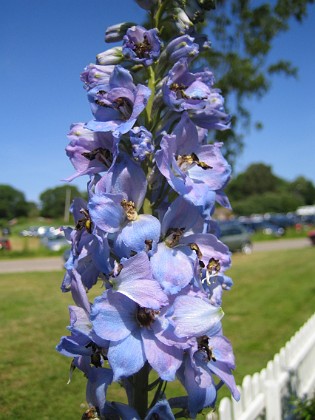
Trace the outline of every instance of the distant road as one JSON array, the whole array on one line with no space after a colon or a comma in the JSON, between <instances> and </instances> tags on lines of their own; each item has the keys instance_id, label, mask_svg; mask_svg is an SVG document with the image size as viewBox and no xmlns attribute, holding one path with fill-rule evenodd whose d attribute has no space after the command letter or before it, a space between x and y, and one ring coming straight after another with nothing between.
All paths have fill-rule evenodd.
<instances>
[{"instance_id":1,"label":"distant road","mask_svg":"<svg viewBox=\"0 0 315 420\"><path fill-rule=\"evenodd\" d=\"M10 260L0 261L0 273L28 272L41 271L59 271L63 269L64 262L61 256L57 257L38 258L22 259L16 259Z\"/></svg>"},{"instance_id":2,"label":"distant road","mask_svg":"<svg viewBox=\"0 0 315 420\"><path fill-rule=\"evenodd\" d=\"M311 246L311 241L307 238L300 238L296 239L283 239L257 242L253 244L253 252L262 251L272 251L277 250L302 248Z\"/></svg>"},{"instance_id":3,"label":"distant road","mask_svg":"<svg viewBox=\"0 0 315 420\"><path fill-rule=\"evenodd\" d=\"M28 272L41 271L58 271L63 270L63 266L64 262L61 256L57 257L24 259L19 259L0 261L0 273ZM253 252L266 251L271 251L285 249L291 249L307 247L311 246L310 240L307 238L303 238L299 239L281 239L254 243Z\"/></svg>"}]
</instances>

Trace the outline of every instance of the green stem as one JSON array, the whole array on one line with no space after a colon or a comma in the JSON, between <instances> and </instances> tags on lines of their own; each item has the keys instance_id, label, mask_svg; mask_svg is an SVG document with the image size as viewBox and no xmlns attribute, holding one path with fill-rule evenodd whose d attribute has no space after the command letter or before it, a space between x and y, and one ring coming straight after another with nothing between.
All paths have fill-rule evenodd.
<instances>
[{"instance_id":1,"label":"green stem","mask_svg":"<svg viewBox=\"0 0 315 420\"><path fill-rule=\"evenodd\" d=\"M152 109L153 103L155 96L155 73L151 65L148 69L149 70L149 74L148 87L150 88L151 92L151 94L146 107L147 119L149 124L151 124L152 120Z\"/></svg>"},{"instance_id":2,"label":"green stem","mask_svg":"<svg viewBox=\"0 0 315 420\"><path fill-rule=\"evenodd\" d=\"M160 19L166 5L167 1L160 1L159 7L157 8L156 12L153 17L153 27L159 29Z\"/></svg>"},{"instance_id":3,"label":"green stem","mask_svg":"<svg viewBox=\"0 0 315 420\"><path fill-rule=\"evenodd\" d=\"M131 400L132 405L137 411L140 417L140 418L144 419L148 408L148 392L149 372L150 368L148 363L146 363L140 371L133 375L132 380L132 396Z\"/></svg>"}]
</instances>

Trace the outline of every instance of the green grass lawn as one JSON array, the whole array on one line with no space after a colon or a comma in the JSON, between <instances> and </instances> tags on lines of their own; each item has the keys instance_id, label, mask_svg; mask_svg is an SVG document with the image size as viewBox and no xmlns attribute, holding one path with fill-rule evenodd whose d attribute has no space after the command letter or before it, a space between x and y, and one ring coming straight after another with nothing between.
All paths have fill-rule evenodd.
<instances>
[{"instance_id":1,"label":"green grass lawn","mask_svg":"<svg viewBox=\"0 0 315 420\"><path fill-rule=\"evenodd\" d=\"M0 418L32 419L79 419L84 410L85 394L85 380L81 372L74 372L71 384L67 385L70 359L58 354L54 349L61 335L67 335L68 315L67 305L72 304L70 295L60 293L59 288L62 277L62 272L44 273L6 274L0 275L0 311L1 317L0 340ZM237 363L236 377L239 384L245 375L261 369L309 317L315 310L315 248L310 247L305 249L259 253L248 256L240 255L233 255L233 267L229 274L234 278L234 288L224 295L223 308L226 315L223 321L224 332L234 345ZM119 399L123 394L118 385L109 394L109 399ZM178 391L178 384L169 384L167 391L174 396ZM97 286L94 295L102 291ZM228 394L222 389L221 396Z\"/></svg>"}]
</instances>

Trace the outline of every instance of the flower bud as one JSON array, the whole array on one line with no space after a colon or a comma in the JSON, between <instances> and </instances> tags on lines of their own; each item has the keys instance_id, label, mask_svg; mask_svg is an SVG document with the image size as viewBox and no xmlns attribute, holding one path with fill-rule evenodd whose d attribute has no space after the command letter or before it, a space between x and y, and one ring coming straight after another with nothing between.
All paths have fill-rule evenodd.
<instances>
[{"instance_id":1,"label":"flower bud","mask_svg":"<svg viewBox=\"0 0 315 420\"><path fill-rule=\"evenodd\" d=\"M130 132L130 140L132 145L134 158L137 160L143 161L146 157L154 152L154 146L152 142L152 134L144 127L134 127Z\"/></svg>"},{"instance_id":2,"label":"flower bud","mask_svg":"<svg viewBox=\"0 0 315 420\"><path fill-rule=\"evenodd\" d=\"M97 53L96 60L97 58L97 63L103 65L113 65L118 64L123 60L122 47L115 47L98 54Z\"/></svg>"},{"instance_id":3,"label":"flower bud","mask_svg":"<svg viewBox=\"0 0 315 420\"><path fill-rule=\"evenodd\" d=\"M114 25L113 25L107 28L105 34L105 42L109 43L114 42L118 42L122 40L126 32L129 27L134 26L134 23L130 22L126 22Z\"/></svg>"},{"instance_id":4,"label":"flower bud","mask_svg":"<svg viewBox=\"0 0 315 420\"><path fill-rule=\"evenodd\" d=\"M184 34L185 33L193 26L193 24L183 9L179 8L174 8L174 13L173 18L177 27L180 31L180 33Z\"/></svg>"},{"instance_id":5,"label":"flower bud","mask_svg":"<svg viewBox=\"0 0 315 420\"><path fill-rule=\"evenodd\" d=\"M167 46L165 51L167 55L167 60L173 63L177 62L182 57L192 58L198 55L199 50L198 45L194 43L194 39L188 35L184 35L179 37L178 37L171 41Z\"/></svg>"},{"instance_id":6,"label":"flower bud","mask_svg":"<svg viewBox=\"0 0 315 420\"><path fill-rule=\"evenodd\" d=\"M88 64L90 65L86 66L80 77L81 81L83 81L86 89L90 89L94 87L99 84L107 84L110 76L113 71L114 67L113 65L107 65L107 66L92 64Z\"/></svg>"}]
</instances>

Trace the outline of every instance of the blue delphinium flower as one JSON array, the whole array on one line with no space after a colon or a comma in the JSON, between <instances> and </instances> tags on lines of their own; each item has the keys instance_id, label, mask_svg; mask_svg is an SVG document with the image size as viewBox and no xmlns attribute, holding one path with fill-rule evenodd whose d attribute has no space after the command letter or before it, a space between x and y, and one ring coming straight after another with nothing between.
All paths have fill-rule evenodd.
<instances>
[{"instance_id":1,"label":"blue delphinium flower","mask_svg":"<svg viewBox=\"0 0 315 420\"><path fill-rule=\"evenodd\" d=\"M159 38L157 29L153 29L147 30L140 26L132 26L127 30L126 34L123 39L123 49L122 51L125 57L137 63L141 63L148 67L160 56L161 42Z\"/></svg>"},{"instance_id":2,"label":"blue delphinium flower","mask_svg":"<svg viewBox=\"0 0 315 420\"><path fill-rule=\"evenodd\" d=\"M216 192L224 188L230 178L231 168L222 155L221 150L221 144L217 143L210 145L200 145L197 130L195 126L188 117L187 113L183 113L181 120L171 135L164 135L161 142L161 150L156 152L156 161L160 170L175 191L194 204L202 208L209 202L214 205L216 197Z\"/></svg>"},{"instance_id":3,"label":"blue delphinium flower","mask_svg":"<svg viewBox=\"0 0 315 420\"><path fill-rule=\"evenodd\" d=\"M91 105L91 109L95 119L87 123L87 128L94 131L102 132L112 131L116 134L122 134L126 133L132 128L141 112L144 110L151 92L149 88L141 84L135 85L129 71L119 66L115 66L114 70L109 79L108 83L103 85L97 85L88 92L88 98Z\"/></svg>"},{"instance_id":4,"label":"blue delphinium flower","mask_svg":"<svg viewBox=\"0 0 315 420\"><path fill-rule=\"evenodd\" d=\"M118 152L118 148L119 138L114 136L111 132L102 132L100 133L94 132L86 128L84 123L72 124L68 137L70 141L66 149L66 153L77 172L66 180L70 181L79 176L96 174L107 171L115 162Z\"/></svg>"},{"instance_id":5,"label":"blue delphinium flower","mask_svg":"<svg viewBox=\"0 0 315 420\"><path fill-rule=\"evenodd\" d=\"M169 72L168 76L163 86L163 95L165 103L175 111L179 112L190 111L190 115L195 124L206 129L213 129L224 130L229 128L229 123L230 117L224 111L223 105L224 101L218 89L213 88L214 80L213 74L208 69L202 72L194 73L189 72L188 66L188 62L186 58L181 58L172 68Z\"/></svg>"}]
</instances>

